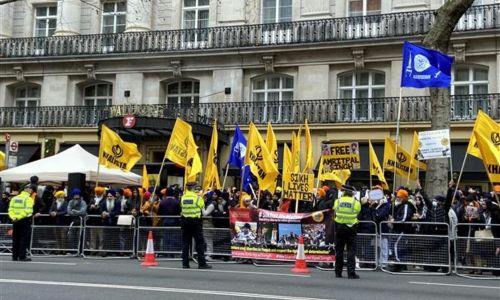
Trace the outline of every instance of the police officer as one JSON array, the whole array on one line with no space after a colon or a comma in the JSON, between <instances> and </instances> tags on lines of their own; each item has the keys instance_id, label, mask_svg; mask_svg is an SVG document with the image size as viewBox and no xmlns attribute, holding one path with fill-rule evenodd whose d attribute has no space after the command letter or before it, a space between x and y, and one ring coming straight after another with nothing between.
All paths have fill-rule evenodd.
<instances>
[{"instance_id":1,"label":"police officer","mask_svg":"<svg viewBox=\"0 0 500 300\"><path fill-rule=\"evenodd\" d=\"M27 184L19 195L11 199L8 210L8 214L13 224L13 233L12 238L13 242L12 251L12 261L31 261L31 259L26 257L28 244L28 240L30 236L30 218L33 213L34 200L31 195L35 192L36 188L33 184Z\"/></svg>"},{"instance_id":2,"label":"police officer","mask_svg":"<svg viewBox=\"0 0 500 300\"><path fill-rule=\"evenodd\" d=\"M193 238L195 240L199 269L210 269L212 267L206 263L205 252L205 243L203 235L202 218L202 214L204 207L204 199L195 192L200 189L196 182L190 182L186 184L186 191L181 199L181 218L182 240L182 264L183 268L190 268L189 263L189 249Z\"/></svg>"},{"instance_id":3,"label":"police officer","mask_svg":"<svg viewBox=\"0 0 500 300\"><path fill-rule=\"evenodd\" d=\"M337 278L341 278L344 262L344 247L347 246L347 273L349 279L359 279L359 276L355 272L356 235L357 235L358 214L360 213L361 207L360 203L354 197L355 188L344 185L342 188L343 193L342 197L336 200L333 207L335 214L335 229L336 245L335 243L336 256L335 273Z\"/></svg>"}]
</instances>

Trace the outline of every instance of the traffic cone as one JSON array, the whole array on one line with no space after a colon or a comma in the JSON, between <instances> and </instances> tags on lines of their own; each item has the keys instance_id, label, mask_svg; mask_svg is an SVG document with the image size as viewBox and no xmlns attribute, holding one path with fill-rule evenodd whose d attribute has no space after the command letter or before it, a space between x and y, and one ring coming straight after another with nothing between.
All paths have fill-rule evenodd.
<instances>
[{"instance_id":1,"label":"traffic cone","mask_svg":"<svg viewBox=\"0 0 500 300\"><path fill-rule=\"evenodd\" d=\"M292 270L292 272L297 273L310 273L309 268L308 270L307 264L305 259L304 242L304 238L301 234L298 239L298 245L295 266Z\"/></svg>"},{"instance_id":2,"label":"traffic cone","mask_svg":"<svg viewBox=\"0 0 500 300\"><path fill-rule=\"evenodd\" d=\"M158 263L155 258L154 249L153 235L152 231L149 231L147 243L147 247L145 255L144 260L141 264L141 266L158 266Z\"/></svg>"}]
</instances>

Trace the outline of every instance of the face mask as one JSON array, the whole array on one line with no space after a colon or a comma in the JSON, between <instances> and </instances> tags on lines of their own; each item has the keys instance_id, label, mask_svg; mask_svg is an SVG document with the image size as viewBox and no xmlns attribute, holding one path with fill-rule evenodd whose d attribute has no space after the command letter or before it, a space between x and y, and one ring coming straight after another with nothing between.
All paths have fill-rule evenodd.
<instances>
[{"instance_id":1,"label":"face mask","mask_svg":"<svg viewBox=\"0 0 500 300\"><path fill-rule=\"evenodd\" d=\"M401 200L396 200L395 204L398 205L400 205L402 203Z\"/></svg>"},{"instance_id":2,"label":"face mask","mask_svg":"<svg viewBox=\"0 0 500 300\"><path fill-rule=\"evenodd\" d=\"M438 205L437 201L432 201L432 205L435 209Z\"/></svg>"}]
</instances>

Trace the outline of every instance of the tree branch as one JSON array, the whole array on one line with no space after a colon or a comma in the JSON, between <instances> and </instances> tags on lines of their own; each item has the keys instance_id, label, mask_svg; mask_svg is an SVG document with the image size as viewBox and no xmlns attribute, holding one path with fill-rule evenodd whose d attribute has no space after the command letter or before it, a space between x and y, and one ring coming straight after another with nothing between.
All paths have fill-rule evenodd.
<instances>
[{"instance_id":1,"label":"tree branch","mask_svg":"<svg viewBox=\"0 0 500 300\"><path fill-rule=\"evenodd\" d=\"M9 3L19 1L21 0L2 0L1 2L0 0L0 5L8 4Z\"/></svg>"}]
</instances>

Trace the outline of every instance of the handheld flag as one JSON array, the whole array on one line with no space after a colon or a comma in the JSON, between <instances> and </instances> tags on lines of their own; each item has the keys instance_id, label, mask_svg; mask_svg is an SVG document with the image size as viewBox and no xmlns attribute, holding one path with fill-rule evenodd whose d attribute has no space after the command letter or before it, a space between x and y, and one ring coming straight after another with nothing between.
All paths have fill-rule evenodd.
<instances>
[{"instance_id":1,"label":"handheld flag","mask_svg":"<svg viewBox=\"0 0 500 300\"><path fill-rule=\"evenodd\" d=\"M480 110L478 113L474 126L467 150L467 153L476 157L482 160L482 154L480 150L476 141L476 137L474 133L476 132L491 140L491 141L498 151L500 148L500 124L491 119L487 114Z\"/></svg>"},{"instance_id":2,"label":"handheld flag","mask_svg":"<svg viewBox=\"0 0 500 300\"><path fill-rule=\"evenodd\" d=\"M310 132L307 120L306 118L305 123L305 134L306 154L306 160L305 164L304 173L306 173L312 171L313 167L313 151Z\"/></svg>"},{"instance_id":3,"label":"handheld flag","mask_svg":"<svg viewBox=\"0 0 500 300\"><path fill-rule=\"evenodd\" d=\"M247 142L245 138L238 125L237 124L235 131L231 147L231 150L228 163L230 165L242 169L245 163L245 159L247 146Z\"/></svg>"},{"instance_id":4,"label":"handheld flag","mask_svg":"<svg viewBox=\"0 0 500 300\"><path fill-rule=\"evenodd\" d=\"M474 135L476 138L478 147L479 147L484 165L491 183L500 183L500 150L487 138L483 135L475 130Z\"/></svg>"},{"instance_id":5,"label":"handheld flag","mask_svg":"<svg viewBox=\"0 0 500 300\"><path fill-rule=\"evenodd\" d=\"M247 149L245 159L245 164L248 164L253 175L257 177L260 190L267 190L273 193L276 185L276 179L279 173L272 157L262 137L253 123L250 122Z\"/></svg>"},{"instance_id":6,"label":"handheld flag","mask_svg":"<svg viewBox=\"0 0 500 300\"><path fill-rule=\"evenodd\" d=\"M270 154L272 155L274 163L275 163L276 167L278 166L278 152L277 141L272 126L270 122L268 122L266 137L266 145L268 149Z\"/></svg>"},{"instance_id":7,"label":"handheld flag","mask_svg":"<svg viewBox=\"0 0 500 300\"><path fill-rule=\"evenodd\" d=\"M291 173L299 173L300 171L300 160L301 140L300 136L301 138L300 129L298 133L292 132L291 153L292 151L292 166L290 170Z\"/></svg>"},{"instance_id":8,"label":"handheld flag","mask_svg":"<svg viewBox=\"0 0 500 300\"><path fill-rule=\"evenodd\" d=\"M420 170L424 170L428 169L426 163L419 161L419 138L418 134L415 130L414 133L412 143L412 147L410 151L411 159L411 165L417 167L417 165Z\"/></svg>"},{"instance_id":9,"label":"handheld flag","mask_svg":"<svg viewBox=\"0 0 500 300\"><path fill-rule=\"evenodd\" d=\"M133 143L123 141L118 134L110 129L106 126L102 124L99 152L99 164L103 165L109 168L121 169L129 172L135 164L140 160L142 156L138 150L137 145Z\"/></svg>"},{"instance_id":10,"label":"handheld flag","mask_svg":"<svg viewBox=\"0 0 500 300\"><path fill-rule=\"evenodd\" d=\"M425 48L405 41L403 47L403 59L401 77L401 87L405 87L424 88L428 87L443 88L449 88L451 85L451 69L454 58L438 51Z\"/></svg>"},{"instance_id":11,"label":"handheld flag","mask_svg":"<svg viewBox=\"0 0 500 300\"><path fill-rule=\"evenodd\" d=\"M292 165L292 154L287 144L285 142L284 146L283 161L283 166L282 170L283 174L282 178L283 182L288 181L289 181L289 177L291 172L290 169Z\"/></svg>"},{"instance_id":12,"label":"handheld flag","mask_svg":"<svg viewBox=\"0 0 500 300\"><path fill-rule=\"evenodd\" d=\"M185 169L185 183L192 181L197 181L197 174L202 173L202 164L201 159L198 153L198 148L195 142L191 131L190 133L188 141L187 161Z\"/></svg>"},{"instance_id":13,"label":"handheld flag","mask_svg":"<svg viewBox=\"0 0 500 300\"><path fill-rule=\"evenodd\" d=\"M415 166L410 164L411 159L411 155L404 149L399 145L397 147L397 155L395 154L396 150L396 145L394 141L386 136L385 140L384 153L384 159L383 163L384 165L384 169L389 171L394 172L402 176L409 177L413 180L417 179L416 169ZM393 160L396 158L396 161Z\"/></svg>"},{"instance_id":14,"label":"handheld flag","mask_svg":"<svg viewBox=\"0 0 500 300\"><path fill-rule=\"evenodd\" d=\"M142 187L146 192L149 188L149 179L147 171L146 165L143 165L142 180Z\"/></svg>"},{"instance_id":15,"label":"handheld flag","mask_svg":"<svg viewBox=\"0 0 500 300\"><path fill-rule=\"evenodd\" d=\"M213 188L220 189L221 187L217 166L218 162L217 149L218 151L218 138L217 125L214 121L213 127L212 136L207 158L205 173L203 184L203 189L206 191Z\"/></svg>"},{"instance_id":16,"label":"handheld flag","mask_svg":"<svg viewBox=\"0 0 500 300\"><path fill-rule=\"evenodd\" d=\"M388 189L388 185L384 175L383 169L381 167L377 156L370 141L369 142L369 150L370 176L377 176L378 180L380 181L381 185L384 189Z\"/></svg>"}]
</instances>

